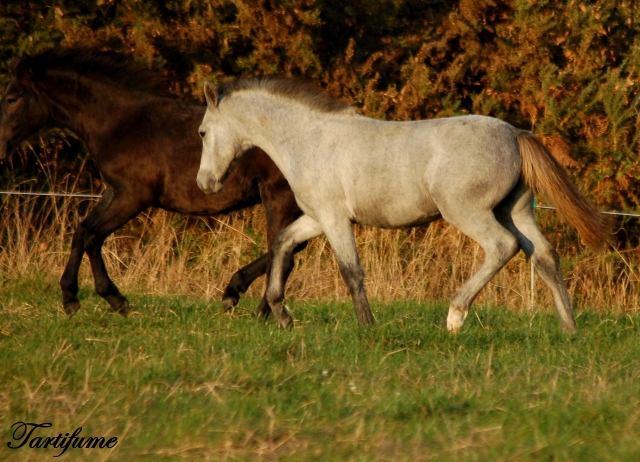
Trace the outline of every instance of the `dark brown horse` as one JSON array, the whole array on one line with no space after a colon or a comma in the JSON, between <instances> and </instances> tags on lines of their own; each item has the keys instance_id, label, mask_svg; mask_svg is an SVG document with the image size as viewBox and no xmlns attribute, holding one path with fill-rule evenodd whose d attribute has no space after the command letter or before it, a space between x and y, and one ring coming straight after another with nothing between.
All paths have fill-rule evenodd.
<instances>
[{"instance_id":1,"label":"dark brown horse","mask_svg":"<svg viewBox=\"0 0 640 462\"><path fill-rule=\"evenodd\" d=\"M166 82L156 73L135 65L130 57L116 53L84 49L57 49L22 58L0 104L0 159L4 158L12 146L43 128L64 127L72 131L84 142L95 157L100 174L107 187L97 205L78 226L73 237L70 257L60 282L64 309L70 316L78 310L78 273L84 252L89 256L97 291L118 313L127 314L130 304L108 276L101 253L104 240L145 209L152 207L193 215L211 215L230 212L262 202L266 209L268 246L278 232L301 215L287 181L267 155L259 149L248 150L229 175L221 194L207 196L195 184L203 145L197 133L207 107L187 103L163 90ZM270 254L265 254L234 274L223 295L225 307L230 308L255 279L266 272ZM266 317L270 311L263 297L258 313ZM290 258L288 271L294 266Z\"/></svg>"}]
</instances>

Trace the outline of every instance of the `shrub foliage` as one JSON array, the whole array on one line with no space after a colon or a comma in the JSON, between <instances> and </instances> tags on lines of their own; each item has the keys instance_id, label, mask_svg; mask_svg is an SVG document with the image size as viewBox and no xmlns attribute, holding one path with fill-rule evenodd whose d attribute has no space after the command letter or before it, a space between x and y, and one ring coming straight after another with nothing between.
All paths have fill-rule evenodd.
<instances>
[{"instance_id":1,"label":"shrub foliage","mask_svg":"<svg viewBox=\"0 0 640 462\"><path fill-rule=\"evenodd\" d=\"M638 210L640 203L639 135L633 104L638 88L640 68L640 3L634 1L520 0L362 0L358 2L331 2L324 0L175 0L163 1L103 0L1 2L0 9L0 85L7 86L15 57L57 46L87 45L127 52L170 77L173 92L184 97L200 99L203 79L221 83L235 77L274 74L302 76L320 84L330 92L356 106L362 114L382 119L405 120L475 113L495 116L540 135L580 186L601 209ZM2 174L2 183L16 182L17 176L32 177L40 164L17 155L23 166ZM67 134L47 133L45 140L66 139L66 157L70 165L83 148Z\"/></svg>"}]
</instances>

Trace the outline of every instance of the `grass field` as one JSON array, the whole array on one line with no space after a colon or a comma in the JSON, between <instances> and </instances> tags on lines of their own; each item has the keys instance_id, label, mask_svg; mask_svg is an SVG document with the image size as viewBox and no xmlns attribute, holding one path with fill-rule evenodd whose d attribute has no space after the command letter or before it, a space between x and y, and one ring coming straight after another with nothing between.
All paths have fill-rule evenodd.
<instances>
[{"instance_id":1,"label":"grass field","mask_svg":"<svg viewBox=\"0 0 640 462\"><path fill-rule=\"evenodd\" d=\"M640 313L576 312L580 335L566 337L560 332L555 313L544 310L532 313L489 307L475 307L460 335L449 335L445 330L446 305L408 302L373 303L377 326L359 330L350 303L320 302L290 303L297 321L293 331L278 331L272 323L259 323L250 316L256 300L246 300L232 313L222 313L219 304L191 298L128 294L138 311L125 319L108 311L107 305L86 286L81 291L82 310L70 320L61 311L56 279L34 276L5 283L0 289L0 417L3 439L0 448L0 460L199 460L476 460L640 460ZM82 436L118 437L118 444L111 449L69 449L57 459L59 448L8 448L13 422L53 423L51 429L38 429L34 436L56 436L82 427Z\"/></svg>"}]
</instances>

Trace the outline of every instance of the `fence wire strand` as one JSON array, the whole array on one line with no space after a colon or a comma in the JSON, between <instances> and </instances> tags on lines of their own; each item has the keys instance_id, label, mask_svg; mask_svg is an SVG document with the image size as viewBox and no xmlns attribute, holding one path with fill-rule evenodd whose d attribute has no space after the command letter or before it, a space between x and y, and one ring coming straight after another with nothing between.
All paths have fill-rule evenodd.
<instances>
[{"instance_id":1,"label":"fence wire strand","mask_svg":"<svg viewBox=\"0 0 640 462\"><path fill-rule=\"evenodd\" d=\"M12 195L35 196L64 197L90 198L95 199L99 199L103 195L91 194L61 193L55 192L26 192L14 191L0 190L0 195ZM529 309L533 311L535 304L535 286L534 265L532 259L530 262L530 305ZM632 217L640 218L640 213L635 213L611 211L600 211L600 213L610 215ZM539 205L534 202L533 209L556 210L556 207Z\"/></svg>"},{"instance_id":2,"label":"fence wire strand","mask_svg":"<svg viewBox=\"0 0 640 462\"><path fill-rule=\"evenodd\" d=\"M52 192L26 192L14 191L0 190L0 194L5 195L13 195L36 196L63 197L95 198L99 199L103 195L91 194L62 193Z\"/></svg>"}]
</instances>

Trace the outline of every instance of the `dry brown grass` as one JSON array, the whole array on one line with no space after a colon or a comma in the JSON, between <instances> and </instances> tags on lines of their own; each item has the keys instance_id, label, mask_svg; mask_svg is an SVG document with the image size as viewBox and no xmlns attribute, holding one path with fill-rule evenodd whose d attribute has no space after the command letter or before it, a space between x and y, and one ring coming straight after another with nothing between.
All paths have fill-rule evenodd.
<instances>
[{"instance_id":1,"label":"dry brown grass","mask_svg":"<svg viewBox=\"0 0 640 462\"><path fill-rule=\"evenodd\" d=\"M154 210L139 216L106 241L103 253L109 273L124 292L195 295L216 301L234 272L264 252L265 221L262 208L258 206L232 215L203 219L185 217ZM446 300L477 269L483 258L482 249L444 221L428 227L405 230L384 230L356 227L357 240L366 275L366 287L370 297L384 301L400 299L427 300ZM67 260L73 228L80 219L78 208L87 206L86 199L4 196L0 208L2 232L0 239L0 285L23 275L34 274L61 275ZM636 311L640 306L640 250L614 251L597 254L585 250L579 255L567 249L559 249L569 292L576 306L599 310ZM319 299L347 299L347 292L339 274L335 259L325 238L317 238L297 258L297 265L288 285L287 296L298 300ZM528 309L530 302L530 264L520 253L482 291L475 303L506 306L516 309ZM551 296L541 280L536 278L534 298L538 307L552 308ZM88 261L81 267L81 286L93 286ZM264 289L264 277L249 290L248 295L258 297ZM546 211L539 214L552 214L556 212Z\"/></svg>"}]
</instances>

